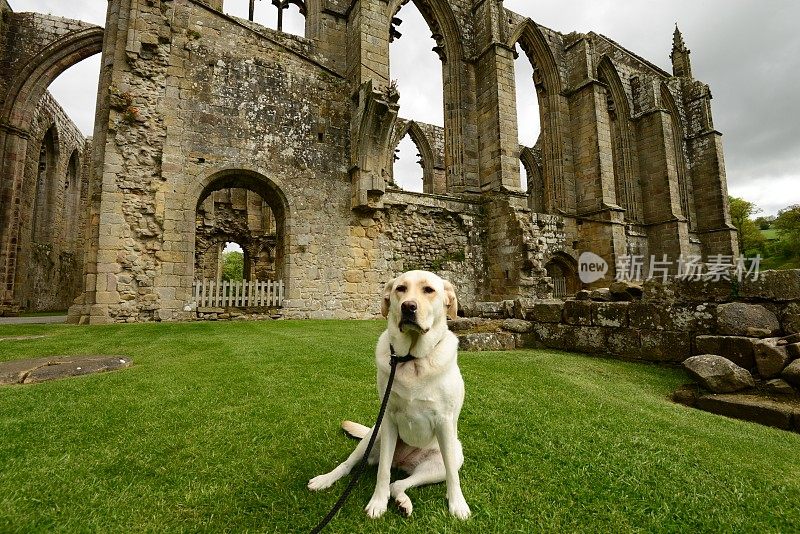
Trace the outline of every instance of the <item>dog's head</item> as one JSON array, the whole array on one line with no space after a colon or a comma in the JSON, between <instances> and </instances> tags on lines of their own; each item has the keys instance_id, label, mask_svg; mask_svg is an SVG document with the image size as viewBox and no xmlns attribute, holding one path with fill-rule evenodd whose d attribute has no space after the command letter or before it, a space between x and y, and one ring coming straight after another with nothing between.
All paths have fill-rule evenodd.
<instances>
[{"instance_id":1,"label":"dog's head","mask_svg":"<svg viewBox=\"0 0 800 534\"><path fill-rule=\"evenodd\" d=\"M381 313L392 322L402 331L415 330L421 333L427 333L437 322L444 321L447 316L453 319L457 317L458 304L453 285L449 282L432 273L424 271L409 271L388 282L385 287Z\"/></svg>"}]
</instances>

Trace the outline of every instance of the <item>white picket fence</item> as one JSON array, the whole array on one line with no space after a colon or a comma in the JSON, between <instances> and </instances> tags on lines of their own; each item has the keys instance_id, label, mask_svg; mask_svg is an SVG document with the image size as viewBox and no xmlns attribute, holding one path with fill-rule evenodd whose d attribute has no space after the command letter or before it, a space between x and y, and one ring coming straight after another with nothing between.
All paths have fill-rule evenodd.
<instances>
[{"instance_id":1,"label":"white picket fence","mask_svg":"<svg viewBox=\"0 0 800 534\"><path fill-rule=\"evenodd\" d=\"M284 284L282 280L276 281L269 280L261 281L257 280L247 281L220 281L202 279L204 280L194 282L193 287L194 300L198 308L259 307L281 307L284 297Z\"/></svg>"}]
</instances>

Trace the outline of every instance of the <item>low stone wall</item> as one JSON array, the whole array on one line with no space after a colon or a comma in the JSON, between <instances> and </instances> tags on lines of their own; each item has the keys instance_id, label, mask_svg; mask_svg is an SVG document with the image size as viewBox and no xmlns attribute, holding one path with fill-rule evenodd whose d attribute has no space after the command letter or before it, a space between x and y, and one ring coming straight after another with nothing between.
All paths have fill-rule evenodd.
<instances>
[{"instance_id":1,"label":"low stone wall","mask_svg":"<svg viewBox=\"0 0 800 534\"><path fill-rule=\"evenodd\" d=\"M747 365L752 361L752 347L759 339L776 337L800 332L800 270L763 272L758 281L733 282L685 281L670 279L666 281L648 281L640 288L625 286L604 292L583 292L578 296L584 300L522 300L476 304L472 314L485 321L457 321L451 326L462 336L462 350L500 350L512 348L549 348L654 362L680 363L696 353L730 352L731 347L737 347Z\"/></svg>"}]
</instances>

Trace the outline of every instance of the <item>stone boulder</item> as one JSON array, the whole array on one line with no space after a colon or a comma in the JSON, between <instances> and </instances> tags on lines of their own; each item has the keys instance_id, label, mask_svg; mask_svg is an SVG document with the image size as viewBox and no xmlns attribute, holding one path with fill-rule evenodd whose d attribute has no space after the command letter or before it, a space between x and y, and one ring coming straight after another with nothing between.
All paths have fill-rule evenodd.
<instances>
[{"instance_id":1,"label":"stone boulder","mask_svg":"<svg viewBox=\"0 0 800 534\"><path fill-rule=\"evenodd\" d=\"M602 288L591 291L591 300L599 302L609 302L613 300L613 298L611 294L610 289L606 288Z\"/></svg>"},{"instance_id":2,"label":"stone boulder","mask_svg":"<svg viewBox=\"0 0 800 534\"><path fill-rule=\"evenodd\" d=\"M792 395L796 393L795 391L789 383L782 379L772 379L765 383L765 387L766 391L772 394L783 395Z\"/></svg>"},{"instance_id":3,"label":"stone boulder","mask_svg":"<svg viewBox=\"0 0 800 534\"><path fill-rule=\"evenodd\" d=\"M700 355L689 358L683 362L684 368L707 389L715 393L731 393L755 387L755 382L749 371L740 367L723 357L716 355Z\"/></svg>"},{"instance_id":4,"label":"stone boulder","mask_svg":"<svg viewBox=\"0 0 800 534\"><path fill-rule=\"evenodd\" d=\"M783 370L781 374L782 378L790 384L796 387L800 387L800 360L795 360Z\"/></svg>"},{"instance_id":5,"label":"stone boulder","mask_svg":"<svg viewBox=\"0 0 800 534\"><path fill-rule=\"evenodd\" d=\"M638 284L628 281L615 281L610 285L609 289L612 299L616 301L632 301L641 299L643 292L642 286Z\"/></svg>"},{"instance_id":6,"label":"stone boulder","mask_svg":"<svg viewBox=\"0 0 800 534\"><path fill-rule=\"evenodd\" d=\"M780 324L776 315L763 306L736 302L732 303L722 304L717 307L717 325L718 333L724 335L766 338L780 333Z\"/></svg>"},{"instance_id":7,"label":"stone boulder","mask_svg":"<svg viewBox=\"0 0 800 534\"><path fill-rule=\"evenodd\" d=\"M778 345L780 338L771 338L758 341L754 346L754 354L756 366L759 374L766 379L774 378L778 377L789 362L787 347Z\"/></svg>"}]
</instances>

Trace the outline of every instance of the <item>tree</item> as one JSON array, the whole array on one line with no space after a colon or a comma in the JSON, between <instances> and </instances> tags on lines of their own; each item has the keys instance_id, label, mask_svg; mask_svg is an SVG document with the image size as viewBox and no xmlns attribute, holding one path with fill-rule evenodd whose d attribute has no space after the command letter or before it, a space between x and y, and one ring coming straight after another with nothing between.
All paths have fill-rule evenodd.
<instances>
[{"instance_id":1,"label":"tree","mask_svg":"<svg viewBox=\"0 0 800 534\"><path fill-rule=\"evenodd\" d=\"M752 252L756 253L760 251L763 245L764 239L759 228L752 219L752 215L762 211L752 203L740 198L731 196L729 197L730 203L730 209L732 222L738 232L739 249L742 255L747 255Z\"/></svg>"},{"instance_id":2,"label":"tree","mask_svg":"<svg viewBox=\"0 0 800 534\"><path fill-rule=\"evenodd\" d=\"M755 223L761 231L770 229L772 224L776 218L775 216L761 216L754 220Z\"/></svg>"},{"instance_id":3,"label":"tree","mask_svg":"<svg viewBox=\"0 0 800 534\"><path fill-rule=\"evenodd\" d=\"M781 210L772 225L777 231L781 247L786 257L791 258L796 258L800 257L800 205L794 205Z\"/></svg>"},{"instance_id":4,"label":"tree","mask_svg":"<svg viewBox=\"0 0 800 534\"><path fill-rule=\"evenodd\" d=\"M244 256L242 252L237 251L223 252L223 259L222 263L223 267L222 272L222 280L229 281L239 281L243 280L244 262Z\"/></svg>"}]
</instances>

